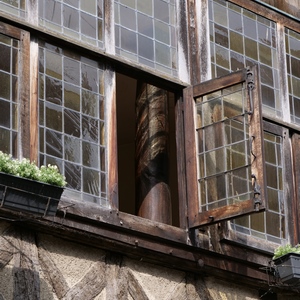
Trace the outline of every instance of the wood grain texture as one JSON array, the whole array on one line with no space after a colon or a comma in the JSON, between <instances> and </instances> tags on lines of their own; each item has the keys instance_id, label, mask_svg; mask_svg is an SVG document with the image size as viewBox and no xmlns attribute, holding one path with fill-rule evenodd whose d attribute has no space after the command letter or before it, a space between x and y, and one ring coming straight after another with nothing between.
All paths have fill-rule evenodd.
<instances>
[{"instance_id":1,"label":"wood grain texture","mask_svg":"<svg viewBox=\"0 0 300 300\"><path fill-rule=\"evenodd\" d=\"M15 261L13 271L14 283L14 287L13 294L14 299L29 299L36 300L40 299L40 282L38 266L38 255L37 248L35 244L35 234L23 228L19 228L18 233L19 235L17 240L19 244L15 244L15 247L18 247L18 252L14 254L15 258L14 259Z\"/></svg>"},{"instance_id":2,"label":"wood grain texture","mask_svg":"<svg viewBox=\"0 0 300 300\"><path fill-rule=\"evenodd\" d=\"M52 286L55 293L59 299L61 299L66 295L69 290L68 284L59 269L54 262L51 257L47 250L46 250L42 244L39 244L39 259L41 267L41 269L43 272L45 277L51 285Z\"/></svg>"}]
</instances>

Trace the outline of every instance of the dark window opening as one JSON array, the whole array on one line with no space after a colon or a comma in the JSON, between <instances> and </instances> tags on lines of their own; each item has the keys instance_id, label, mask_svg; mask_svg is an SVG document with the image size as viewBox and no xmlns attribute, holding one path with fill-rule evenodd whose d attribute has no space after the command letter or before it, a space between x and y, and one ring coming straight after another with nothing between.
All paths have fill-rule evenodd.
<instances>
[{"instance_id":1,"label":"dark window opening","mask_svg":"<svg viewBox=\"0 0 300 300\"><path fill-rule=\"evenodd\" d=\"M116 79L116 92L117 114L117 134L118 156L119 210L133 215L137 214L136 193L136 162L135 158L136 154L136 125L137 121L136 110L136 104L138 84L136 79L121 74L117 74ZM168 116L168 138L167 149L169 161L167 165L168 183L170 193L172 210L172 225L179 226L178 198L177 177L177 164L175 138L175 116L174 111L175 97L172 92L162 91L166 93ZM147 127L144 131L148 132ZM166 212L160 212L163 214Z\"/></svg>"}]
</instances>

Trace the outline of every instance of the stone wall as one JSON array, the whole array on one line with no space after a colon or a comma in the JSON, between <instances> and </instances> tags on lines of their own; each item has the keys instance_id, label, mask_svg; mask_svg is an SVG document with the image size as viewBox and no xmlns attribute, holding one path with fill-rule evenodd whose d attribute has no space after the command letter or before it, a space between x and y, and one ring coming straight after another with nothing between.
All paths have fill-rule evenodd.
<instances>
[{"instance_id":1,"label":"stone wall","mask_svg":"<svg viewBox=\"0 0 300 300\"><path fill-rule=\"evenodd\" d=\"M260 299L258 291L244 286L223 281L210 277L202 277L198 275L183 272L146 263L141 259L137 260L118 254L87 246L77 242L68 241L46 234L37 233L23 227L20 222L16 223L0 222L0 300L21 299L38 299L45 300L68 299L95 299L99 300L114 299L144 299L179 300L184 299L197 300L249 300ZM282 300L287 298L277 298Z\"/></svg>"}]
</instances>

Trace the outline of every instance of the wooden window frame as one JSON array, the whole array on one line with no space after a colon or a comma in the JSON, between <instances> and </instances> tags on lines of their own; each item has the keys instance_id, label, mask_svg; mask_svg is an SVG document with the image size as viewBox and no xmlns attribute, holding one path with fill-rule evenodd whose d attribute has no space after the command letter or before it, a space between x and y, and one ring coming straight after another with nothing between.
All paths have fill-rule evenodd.
<instances>
[{"instance_id":1,"label":"wooden window frame","mask_svg":"<svg viewBox=\"0 0 300 300\"><path fill-rule=\"evenodd\" d=\"M266 201L266 197L265 170L263 160L264 154L263 145L261 104L260 93L259 74L257 65L252 67L235 72L225 76L207 81L184 89L183 97L184 103L184 121L185 151L186 155L185 160L186 168L187 202L188 228L196 228L204 225L208 225L239 216L260 211L265 209ZM254 158L251 164L251 174L254 175L252 181L254 191L252 199L210 210L201 212L199 202L197 176L197 161L196 152L197 154L195 123L196 125L195 114L195 98L199 97L242 82L246 82L248 91L249 135L253 140L251 142L251 153ZM260 192L257 191L258 187L256 183L260 185Z\"/></svg>"}]
</instances>

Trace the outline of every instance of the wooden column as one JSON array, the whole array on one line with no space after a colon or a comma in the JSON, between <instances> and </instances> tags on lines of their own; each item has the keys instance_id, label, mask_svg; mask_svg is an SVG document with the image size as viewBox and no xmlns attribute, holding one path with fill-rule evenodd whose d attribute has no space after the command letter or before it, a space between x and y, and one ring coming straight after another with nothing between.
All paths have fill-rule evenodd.
<instances>
[{"instance_id":1,"label":"wooden column","mask_svg":"<svg viewBox=\"0 0 300 300\"><path fill-rule=\"evenodd\" d=\"M168 148L168 96L168 92L152 85L143 83L138 83L137 88L136 113L136 199L137 215L152 220L168 224L172 224L172 216L170 191L168 183L168 163L169 159Z\"/></svg>"}]
</instances>

